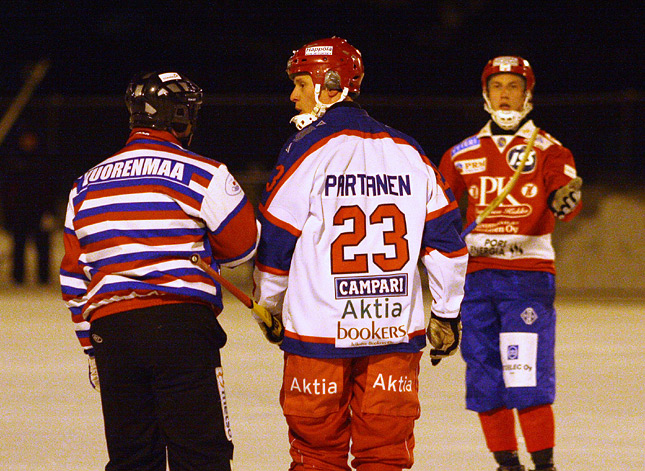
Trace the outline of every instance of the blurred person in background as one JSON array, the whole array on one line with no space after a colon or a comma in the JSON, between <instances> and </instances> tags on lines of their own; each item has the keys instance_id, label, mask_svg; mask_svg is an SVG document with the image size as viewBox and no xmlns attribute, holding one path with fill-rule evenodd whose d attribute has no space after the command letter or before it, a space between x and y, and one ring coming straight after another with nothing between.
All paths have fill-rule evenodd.
<instances>
[{"instance_id":1,"label":"blurred person in background","mask_svg":"<svg viewBox=\"0 0 645 471\"><path fill-rule=\"evenodd\" d=\"M36 277L38 283L47 284L50 280L50 247L51 235L55 225L54 217L56 196L52 170L43 141L39 133L35 130L19 128L14 143L9 143L9 151L2 156L2 170L0 186L5 229L11 234L13 240L11 277L14 283L21 284L25 283L26 269L25 261L27 244L30 240L35 244L37 258Z\"/></svg>"},{"instance_id":2,"label":"blurred person in background","mask_svg":"<svg viewBox=\"0 0 645 471\"><path fill-rule=\"evenodd\" d=\"M555 264L551 236L556 220L569 221L580 211L580 180L571 152L546 132L539 130L532 149L516 184L500 205L465 238L470 254L462 309L463 329L462 354L466 362L466 408L478 413L487 445L502 471L524 471L518 457L514 409L517 414L527 448L537 470L554 471L553 450L555 439L554 415L551 405L555 398ZM502 191L515 172L536 126L526 115L531 111L535 77L529 62L518 56L501 56L490 60L484 68L481 81L486 110L492 118L477 134L452 147L443 155L439 168L459 200L467 194L467 224L471 223Z\"/></svg>"}]
</instances>

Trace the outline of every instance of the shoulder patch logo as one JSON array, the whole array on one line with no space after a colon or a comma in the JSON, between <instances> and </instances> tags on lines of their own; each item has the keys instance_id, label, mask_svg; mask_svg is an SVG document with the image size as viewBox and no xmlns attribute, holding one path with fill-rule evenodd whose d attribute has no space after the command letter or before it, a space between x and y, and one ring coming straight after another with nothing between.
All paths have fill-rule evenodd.
<instances>
[{"instance_id":1,"label":"shoulder patch logo","mask_svg":"<svg viewBox=\"0 0 645 471\"><path fill-rule=\"evenodd\" d=\"M235 196L242 192L242 190L240 186L237 181L236 181L232 175L228 175L226 181L225 185L225 189L226 193L230 196Z\"/></svg>"},{"instance_id":2,"label":"shoulder patch logo","mask_svg":"<svg viewBox=\"0 0 645 471\"><path fill-rule=\"evenodd\" d=\"M479 147L480 141L477 136L473 136L463 141L452 148L451 153L451 158L462 152L473 147Z\"/></svg>"},{"instance_id":3,"label":"shoulder patch logo","mask_svg":"<svg viewBox=\"0 0 645 471\"><path fill-rule=\"evenodd\" d=\"M571 178L575 178L577 177L577 173L575 168L567 164L565 164L564 167L564 174L570 177Z\"/></svg>"}]
</instances>

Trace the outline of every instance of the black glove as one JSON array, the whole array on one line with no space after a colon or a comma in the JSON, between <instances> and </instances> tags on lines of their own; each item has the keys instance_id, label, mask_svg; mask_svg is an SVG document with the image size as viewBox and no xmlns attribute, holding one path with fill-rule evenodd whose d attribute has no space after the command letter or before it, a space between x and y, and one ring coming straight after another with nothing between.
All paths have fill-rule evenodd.
<instances>
[{"instance_id":1,"label":"black glove","mask_svg":"<svg viewBox=\"0 0 645 471\"><path fill-rule=\"evenodd\" d=\"M263 322L258 322L258 324L263 333L269 342L279 345L281 345L282 341L284 337L284 328L281 321L279 316L272 315L273 324L269 325Z\"/></svg>"},{"instance_id":2,"label":"black glove","mask_svg":"<svg viewBox=\"0 0 645 471\"><path fill-rule=\"evenodd\" d=\"M456 318L442 318L431 312L431 318L428 326L426 335L430 343L433 347L430 352L432 366L436 366L445 357L453 355L457 350L460 342L461 334L461 317L460 313Z\"/></svg>"},{"instance_id":3,"label":"black glove","mask_svg":"<svg viewBox=\"0 0 645 471\"><path fill-rule=\"evenodd\" d=\"M577 205L581 198L581 192L582 180L579 176L569 181L566 185L551 193L548 198L548 205L551 210L558 219L563 219L568 214L572 212Z\"/></svg>"},{"instance_id":4,"label":"black glove","mask_svg":"<svg viewBox=\"0 0 645 471\"><path fill-rule=\"evenodd\" d=\"M253 301L252 314L253 316L265 336L269 342L279 345L281 345L284 335L284 327L282 323L281 314L273 315L264 307L254 302Z\"/></svg>"}]
</instances>

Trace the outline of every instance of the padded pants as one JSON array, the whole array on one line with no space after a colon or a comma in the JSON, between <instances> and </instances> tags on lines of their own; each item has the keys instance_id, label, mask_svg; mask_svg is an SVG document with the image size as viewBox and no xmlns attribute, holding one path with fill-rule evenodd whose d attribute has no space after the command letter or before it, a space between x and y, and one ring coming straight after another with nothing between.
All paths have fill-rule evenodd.
<instances>
[{"instance_id":1,"label":"padded pants","mask_svg":"<svg viewBox=\"0 0 645 471\"><path fill-rule=\"evenodd\" d=\"M326 359L307 358L285 353L284 375L281 393L281 405L289 427L290 451L292 459L291 470L306 470L347 471L351 442L352 466L359 471L397 471L413 466L414 424L420 413L418 394L418 377L421 352L415 353L393 353L356 358Z\"/></svg>"}]
</instances>

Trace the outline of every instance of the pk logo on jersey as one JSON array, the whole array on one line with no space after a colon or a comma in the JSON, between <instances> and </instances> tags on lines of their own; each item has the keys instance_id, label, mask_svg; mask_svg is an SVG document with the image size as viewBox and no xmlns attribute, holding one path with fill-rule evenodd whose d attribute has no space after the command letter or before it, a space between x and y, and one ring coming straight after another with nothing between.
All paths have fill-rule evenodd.
<instances>
[{"instance_id":1,"label":"pk logo on jersey","mask_svg":"<svg viewBox=\"0 0 645 471\"><path fill-rule=\"evenodd\" d=\"M512 147L507 153L506 158L507 162L510 167L515 171L519 166L525 150L527 145L523 144ZM536 153L533 149L529 154L524 168L521 173L528 173L534 170L537 160Z\"/></svg>"}]
</instances>

